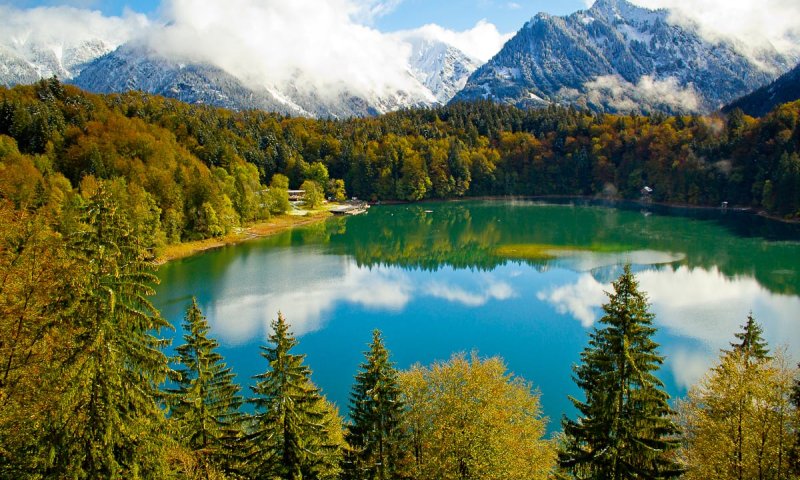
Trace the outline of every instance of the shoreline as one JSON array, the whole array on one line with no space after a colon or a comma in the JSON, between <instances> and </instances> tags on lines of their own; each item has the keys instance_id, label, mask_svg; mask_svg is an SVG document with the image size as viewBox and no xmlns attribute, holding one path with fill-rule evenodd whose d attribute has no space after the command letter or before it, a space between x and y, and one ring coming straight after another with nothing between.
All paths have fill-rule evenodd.
<instances>
[{"instance_id":1,"label":"shoreline","mask_svg":"<svg viewBox=\"0 0 800 480\"><path fill-rule=\"evenodd\" d=\"M621 204L637 205L642 207L653 206L692 210L724 211L748 214L787 224L800 224L800 217L792 218L786 218L772 215L762 210L758 210L744 206L730 206L724 209L717 206L687 204L683 203L658 202L654 201L646 202L637 199L609 198L581 195L506 195L504 196L482 196L451 198L447 199L439 198L426 199L414 202L398 200L369 202L373 206L405 204L409 205L425 203L444 203L470 201L536 200L550 201L559 200L579 200L616 203Z\"/></svg>"},{"instance_id":2,"label":"shoreline","mask_svg":"<svg viewBox=\"0 0 800 480\"><path fill-rule=\"evenodd\" d=\"M157 267L172 261L190 257L211 250L277 234L296 228L321 222L333 216L329 210L318 210L305 215L296 215L286 214L271 218L267 221L255 223L221 237L185 242L166 246L153 262ZM614 199L591 196L569 195L541 195L537 196L515 195L506 196L483 196L442 199L427 199L416 202L394 200L390 201L370 202L373 206L405 204L409 205L425 203L452 203L468 201L539 200L578 200L633 204L644 207L651 206L697 210L705 210L728 211L748 214L787 224L800 224L800 218L788 219L771 215L748 207L731 206L726 209L711 206L658 202L643 202L639 200Z\"/></svg>"},{"instance_id":3,"label":"shoreline","mask_svg":"<svg viewBox=\"0 0 800 480\"><path fill-rule=\"evenodd\" d=\"M221 237L185 242L166 246L156 258L154 262L157 267L172 261L187 258L211 250L244 242L249 240L268 237L274 235L300 227L322 222L333 216L328 210L321 210L305 215L292 215L288 214L272 217L268 220L241 227L230 233Z\"/></svg>"}]
</instances>

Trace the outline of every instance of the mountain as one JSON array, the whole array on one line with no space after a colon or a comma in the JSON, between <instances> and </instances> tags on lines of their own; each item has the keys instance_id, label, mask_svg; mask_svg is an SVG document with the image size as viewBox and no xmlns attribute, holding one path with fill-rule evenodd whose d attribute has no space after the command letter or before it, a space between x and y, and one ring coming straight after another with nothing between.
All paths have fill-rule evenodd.
<instances>
[{"instance_id":1,"label":"mountain","mask_svg":"<svg viewBox=\"0 0 800 480\"><path fill-rule=\"evenodd\" d=\"M182 64L168 59L141 45L125 44L117 49L93 60L86 65L72 83L84 89L98 93L111 93L138 90L177 99L187 103L212 105L232 109L255 108L285 113L305 113L299 108L281 101L267 91L255 92L233 76L218 68L207 64Z\"/></svg>"},{"instance_id":2,"label":"mountain","mask_svg":"<svg viewBox=\"0 0 800 480\"><path fill-rule=\"evenodd\" d=\"M64 80L69 80L77 76L89 62L113 50L115 46L104 40L98 38L75 43L65 42L44 43L36 40L0 45L0 84L7 86L32 83L42 78L47 78L55 75Z\"/></svg>"},{"instance_id":3,"label":"mountain","mask_svg":"<svg viewBox=\"0 0 800 480\"><path fill-rule=\"evenodd\" d=\"M412 33L400 37L404 41L412 46L412 53L409 61L411 72L416 79L432 93L438 103L445 104L449 101L464 87L469 76L483 63L469 56L454 46L440 40L421 34Z\"/></svg>"},{"instance_id":4,"label":"mountain","mask_svg":"<svg viewBox=\"0 0 800 480\"><path fill-rule=\"evenodd\" d=\"M409 32L399 39L410 45L412 50L407 73L408 91L384 89L355 93L346 86L339 86L324 94L315 88L303 87L304 72L298 71L291 80L279 85L249 83L212 64L188 60L182 61L166 57L143 41L132 41L115 48L110 42L98 39L73 45L38 42L34 39L23 44L0 45L0 84L7 86L30 83L55 75L65 81L98 94L139 90L174 98L190 103L208 104L236 110L261 109L292 115L338 118L375 115L404 108L447 103L464 85L468 77L481 63L451 45L426 35Z\"/></svg>"},{"instance_id":5,"label":"mountain","mask_svg":"<svg viewBox=\"0 0 800 480\"><path fill-rule=\"evenodd\" d=\"M539 14L532 19L487 63L472 74L463 90L456 95L455 100L491 99L524 107L541 106L553 102L587 106L596 110L642 112L657 110L669 112L706 112L718 109L722 105L773 80L778 73L787 70L789 61L775 51L760 52L758 63L739 53L733 44L725 42L712 43L702 38L697 27L673 24L668 10L651 10L635 6L624 0L598 0L590 9L562 17Z\"/></svg>"},{"instance_id":6,"label":"mountain","mask_svg":"<svg viewBox=\"0 0 800 480\"><path fill-rule=\"evenodd\" d=\"M757 117L764 116L778 105L800 99L800 63L795 68L778 78L774 82L759 89L741 98L726 106L723 111L727 112L736 108L739 108L749 115Z\"/></svg>"},{"instance_id":7,"label":"mountain","mask_svg":"<svg viewBox=\"0 0 800 480\"><path fill-rule=\"evenodd\" d=\"M129 43L90 62L72 82L79 87L98 93L125 92L131 90L139 90L178 99L188 103L205 104L237 110L260 109L291 115L330 118L377 115L402 108L429 105L435 102L434 96L420 86L422 94L401 91L359 95L343 90L336 94L326 96L312 90L297 87L302 83L302 72L297 72L294 80L282 85L249 85L221 68L205 63L182 62L170 59L145 46Z\"/></svg>"}]
</instances>

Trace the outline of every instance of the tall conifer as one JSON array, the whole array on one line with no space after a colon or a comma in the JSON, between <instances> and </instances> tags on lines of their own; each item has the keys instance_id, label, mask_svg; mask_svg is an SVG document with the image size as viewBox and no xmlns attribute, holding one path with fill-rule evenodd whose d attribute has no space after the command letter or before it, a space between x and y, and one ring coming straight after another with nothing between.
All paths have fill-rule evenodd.
<instances>
[{"instance_id":1,"label":"tall conifer","mask_svg":"<svg viewBox=\"0 0 800 480\"><path fill-rule=\"evenodd\" d=\"M269 363L269 370L254 377L259 381L252 389L256 396L250 402L255 405L257 412L253 418L252 432L248 435L251 478L277 478L289 480L336 478L339 473L341 442L341 421L310 380L311 371L303 362L305 356L289 353L298 342L291 333L284 317L279 313L278 318L271 324L273 332L269 336L271 346L262 346L262 355Z\"/></svg>"},{"instance_id":2,"label":"tall conifer","mask_svg":"<svg viewBox=\"0 0 800 480\"><path fill-rule=\"evenodd\" d=\"M157 282L146 251L101 184L82 209L80 229L69 240L68 250L81 274L76 276L71 312L76 334L71 343L63 347L70 351L62 372L64 384L60 407L53 415L45 441L51 443L51 475L61 478L155 478L164 475L161 447L156 434L165 417L159 405L160 393L158 387L169 371L167 359L162 350L166 342L154 336L154 332L169 326L147 299L154 293L150 285Z\"/></svg>"},{"instance_id":3,"label":"tall conifer","mask_svg":"<svg viewBox=\"0 0 800 480\"><path fill-rule=\"evenodd\" d=\"M236 452L236 444L241 432L241 415L239 409L243 401L239 393L239 387L234 381L235 376L216 350L219 346L218 342L208 336L210 328L194 297L191 306L187 309L183 326L186 332L183 336L185 343L177 348L180 366L177 370L180 375L176 388L170 391L174 397L172 401L171 418L176 420L181 442L196 455L200 466L206 473L217 470L234 470L236 465L233 458Z\"/></svg>"},{"instance_id":4,"label":"tall conifer","mask_svg":"<svg viewBox=\"0 0 800 480\"><path fill-rule=\"evenodd\" d=\"M366 359L355 378L355 383L351 394L350 413L351 424L346 437L350 450L343 465L346 479L377 479L381 480L405 478L411 462L406 436L402 424L404 409L398 379L398 373L389 358L389 353L385 347L379 330L375 330L369 352L365 352Z\"/></svg>"},{"instance_id":5,"label":"tall conifer","mask_svg":"<svg viewBox=\"0 0 800 480\"><path fill-rule=\"evenodd\" d=\"M652 326L653 314L649 312L645 294L638 290L638 284L627 264L623 273L613 285L614 293L607 293L610 301L602 306L605 313L600 322L606 326L591 333L588 347L581 354L582 363L575 367L576 383L585 393L586 401L570 398L580 414L577 420L563 418L565 441L559 455L560 465L575 478L588 479L656 479L677 477L681 472L668 453L678 446L677 437L678 429L670 418L672 414L662 383L655 375L663 360L657 351L658 345L651 339L656 330Z\"/></svg>"},{"instance_id":6,"label":"tall conifer","mask_svg":"<svg viewBox=\"0 0 800 480\"><path fill-rule=\"evenodd\" d=\"M738 341L730 344L734 351L741 353L746 362L753 360L765 360L769 358L769 350L767 342L763 337L763 329L755 320L751 311L745 324L741 326L742 331L734 335Z\"/></svg>"}]
</instances>

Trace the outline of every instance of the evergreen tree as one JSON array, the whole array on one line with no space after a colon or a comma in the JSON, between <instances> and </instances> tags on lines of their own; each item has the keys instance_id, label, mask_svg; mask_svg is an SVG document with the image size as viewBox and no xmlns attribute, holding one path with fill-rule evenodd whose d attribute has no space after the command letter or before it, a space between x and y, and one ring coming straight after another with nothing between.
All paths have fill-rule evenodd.
<instances>
[{"instance_id":1,"label":"evergreen tree","mask_svg":"<svg viewBox=\"0 0 800 480\"><path fill-rule=\"evenodd\" d=\"M746 362L753 360L762 361L770 358L767 343L763 338L763 329L755 320L751 311L748 315L746 323L741 327L742 331L734 335L740 342L733 342L730 344L734 351L741 353Z\"/></svg>"},{"instance_id":2,"label":"evergreen tree","mask_svg":"<svg viewBox=\"0 0 800 480\"><path fill-rule=\"evenodd\" d=\"M48 474L58 478L156 478L164 476L163 450L157 433L165 419L159 404L160 396L158 386L170 371L162 349L167 342L154 336L158 329L170 327L147 299L154 293L150 285L157 282L146 252L126 221L101 185L82 208L80 230L71 236L68 247L78 271L74 281L74 297L70 309L76 332L68 346L69 355L62 367L63 389L59 408L53 414L45 440L50 446L51 468Z\"/></svg>"},{"instance_id":3,"label":"evergreen tree","mask_svg":"<svg viewBox=\"0 0 800 480\"><path fill-rule=\"evenodd\" d=\"M181 367L176 370L180 375L176 388L170 391L174 396L170 417L177 421L180 441L196 455L200 468L207 474L213 471L235 470L234 454L241 427L241 415L239 409L243 401L239 393L239 386L234 383L235 376L216 350L219 346L216 340L208 337L210 327L193 297L192 304L187 310L183 327L187 333L183 336L185 343L177 348Z\"/></svg>"},{"instance_id":4,"label":"evergreen tree","mask_svg":"<svg viewBox=\"0 0 800 480\"><path fill-rule=\"evenodd\" d=\"M335 478L339 472L341 444L341 422L333 410L310 380L310 369L302 363L305 356L289 353L298 342L291 333L284 317L281 313L271 325L273 331L269 337L271 346L262 347L262 356L269 362L270 370L255 377L258 381L252 389L256 396L250 402L255 405L257 411L252 420L252 431L248 436L250 460L253 478L276 478L290 480Z\"/></svg>"},{"instance_id":5,"label":"evergreen tree","mask_svg":"<svg viewBox=\"0 0 800 480\"><path fill-rule=\"evenodd\" d=\"M677 477L681 472L677 464L669 457L669 452L678 447L678 429L669 417L673 414L668 405L668 395L663 389L663 384L655 375L663 359L657 352L658 344L651 339L656 330L652 325L653 314L649 312L646 296L640 290L628 264L623 273L613 285L614 293L607 293L610 301L603 305L604 315L599 321L606 326L591 333L589 345L581 354L582 363L575 367L576 383L585 391L586 401L569 397L581 415L577 420L564 418L563 425L566 438L559 456L560 465L575 478L588 479L656 479Z\"/></svg>"},{"instance_id":6,"label":"evergreen tree","mask_svg":"<svg viewBox=\"0 0 800 480\"><path fill-rule=\"evenodd\" d=\"M406 443L407 437L402 426L404 407L398 382L398 373L389 359L389 353L385 347L379 330L375 330L369 352L365 352L366 362L361 365L351 394L350 417L352 424L349 428L346 438L351 450L344 463L345 479L395 479L407 477L407 471L411 458Z\"/></svg>"}]
</instances>

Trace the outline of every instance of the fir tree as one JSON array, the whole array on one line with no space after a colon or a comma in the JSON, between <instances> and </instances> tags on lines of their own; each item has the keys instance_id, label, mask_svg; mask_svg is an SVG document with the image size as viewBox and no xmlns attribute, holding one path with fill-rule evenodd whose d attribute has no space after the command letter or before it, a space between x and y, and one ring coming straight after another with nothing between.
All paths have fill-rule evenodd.
<instances>
[{"instance_id":1,"label":"fir tree","mask_svg":"<svg viewBox=\"0 0 800 480\"><path fill-rule=\"evenodd\" d=\"M615 293L607 293L610 301L603 305L604 315L599 321L606 326L591 333L589 345L581 354L582 363L575 367L576 383L585 391L586 401L569 397L580 413L578 420L564 418L563 425L566 438L559 456L561 466L575 478L588 479L656 479L677 477L681 472L668 453L678 447L678 429L669 417L673 414L668 405L668 394L664 392L663 383L654 375L664 359L657 353L658 344L651 339L656 329L651 325L654 315L649 312L645 294L638 290L638 284L627 264L623 273L613 285Z\"/></svg>"},{"instance_id":2,"label":"fir tree","mask_svg":"<svg viewBox=\"0 0 800 480\"><path fill-rule=\"evenodd\" d=\"M366 362L361 365L351 395L350 416L352 423L346 436L347 442L351 450L344 463L345 479L395 479L407 477L407 470L411 461L406 442L407 438L402 425L404 410L398 379L398 373L389 359L389 353L385 347L379 330L375 330L369 352L365 352Z\"/></svg>"},{"instance_id":3,"label":"fir tree","mask_svg":"<svg viewBox=\"0 0 800 480\"><path fill-rule=\"evenodd\" d=\"M187 310L183 327L187 333L183 336L185 343L177 348L181 367L176 370L180 376L176 388L170 391L174 397L170 415L177 423L181 442L195 454L201 468L207 474L212 471L230 471L235 469L234 455L241 430L241 415L239 409L243 401L239 393L239 386L234 383L235 376L216 350L219 346L216 340L208 337L210 328L194 297L191 305Z\"/></svg>"},{"instance_id":4,"label":"fir tree","mask_svg":"<svg viewBox=\"0 0 800 480\"><path fill-rule=\"evenodd\" d=\"M734 351L741 353L746 361L755 360L759 361L769 359L769 351L766 340L763 339L763 329L755 320L751 311L745 324L741 327L742 331L734 335L739 341L730 344Z\"/></svg>"},{"instance_id":5,"label":"fir tree","mask_svg":"<svg viewBox=\"0 0 800 480\"><path fill-rule=\"evenodd\" d=\"M54 412L45 441L50 444L52 464L48 474L60 478L154 478L164 476L162 446L155 433L164 420L158 385L164 381L169 371L166 357L162 351L167 341L156 338L153 333L169 326L146 298L154 293L150 285L157 282L145 251L102 185L82 209L80 230L70 237L68 249L80 274L75 277L73 304L69 307L76 334L66 347L71 351L62 368L63 390L58 411Z\"/></svg>"},{"instance_id":6,"label":"fir tree","mask_svg":"<svg viewBox=\"0 0 800 480\"><path fill-rule=\"evenodd\" d=\"M276 478L290 480L335 478L339 472L341 441L341 422L333 410L310 380L310 369L302 363L305 356L289 353L298 342L291 333L284 317L281 313L271 325L273 331L269 337L271 346L262 347L262 355L269 363L269 370L255 377L258 381L252 389L256 396L250 402L255 405L257 411L252 420L252 431L248 436L252 478Z\"/></svg>"}]
</instances>

